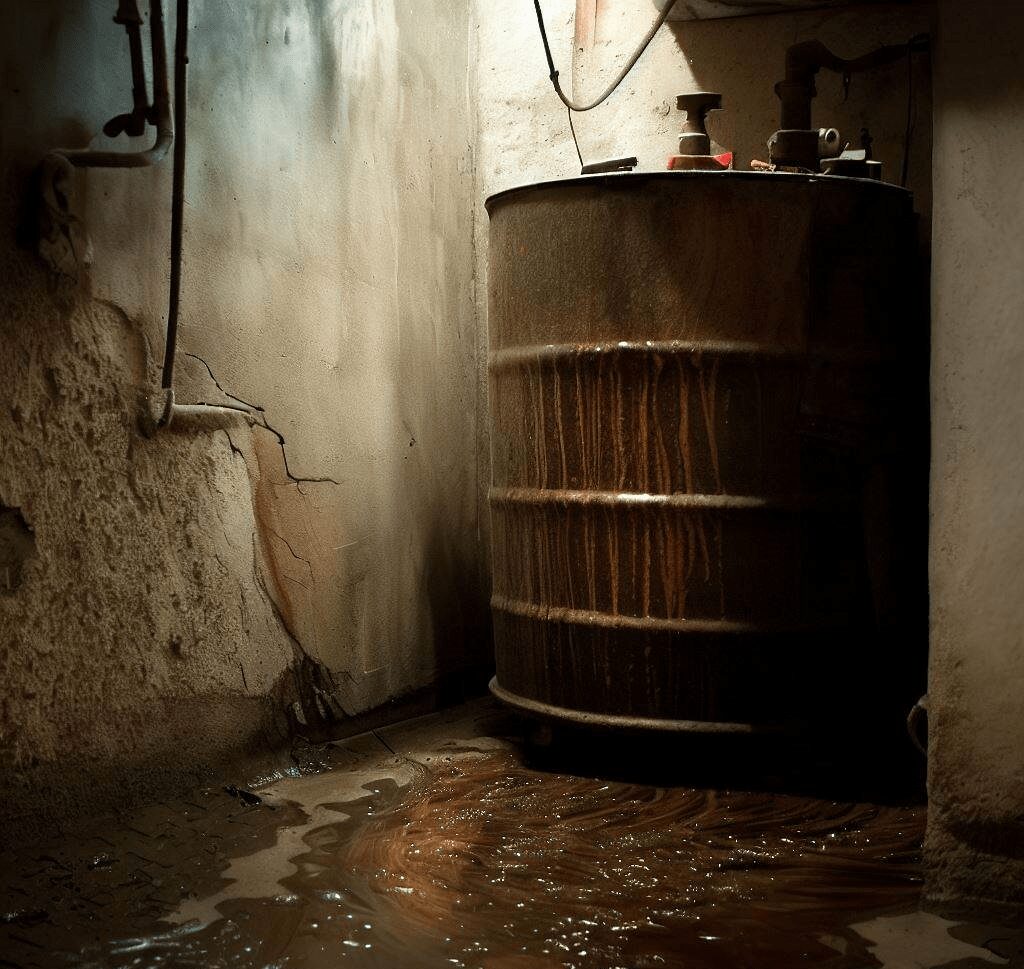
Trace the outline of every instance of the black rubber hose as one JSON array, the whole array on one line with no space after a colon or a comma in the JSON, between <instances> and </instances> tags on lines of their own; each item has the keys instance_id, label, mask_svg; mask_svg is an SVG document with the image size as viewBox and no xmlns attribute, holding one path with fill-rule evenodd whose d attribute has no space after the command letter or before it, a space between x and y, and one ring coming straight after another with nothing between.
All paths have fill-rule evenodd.
<instances>
[{"instance_id":1,"label":"black rubber hose","mask_svg":"<svg viewBox=\"0 0 1024 969\"><path fill-rule=\"evenodd\" d=\"M183 238L184 191L186 152L188 35L188 0L177 0L174 66L174 132L173 155L169 295L166 337L161 386L164 390L172 388L173 384L180 300Z\"/></svg>"},{"instance_id":2,"label":"black rubber hose","mask_svg":"<svg viewBox=\"0 0 1024 969\"><path fill-rule=\"evenodd\" d=\"M647 48L660 28L664 24L677 0L669 0L641 43L623 68L616 77L597 99L588 104L578 104L572 101L564 94L558 79L559 73L555 68L547 36L542 12L539 0L534 0L535 9L542 41L549 69L549 76L556 93L564 105L571 111L583 112L593 109L605 101L616 89L628 74Z\"/></svg>"}]
</instances>

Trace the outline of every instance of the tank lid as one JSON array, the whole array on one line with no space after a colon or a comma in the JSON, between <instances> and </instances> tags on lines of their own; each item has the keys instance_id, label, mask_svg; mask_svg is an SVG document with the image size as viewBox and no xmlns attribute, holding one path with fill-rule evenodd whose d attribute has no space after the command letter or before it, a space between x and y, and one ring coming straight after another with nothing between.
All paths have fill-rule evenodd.
<instances>
[{"instance_id":1,"label":"tank lid","mask_svg":"<svg viewBox=\"0 0 1024 969\"><path fill-rule=\"evenodd\" d=\"M814 174L726 170L722 171L675 171L622 172L582 175L523 184L499 191L487 197L485 201L485 207L489 214L495 204L539 190L577 186L605 187L613 190L654 181L667 181L721 179L768 182L781 180L826 186L852 185L860 187L869 187L871 191L891 191L906 197L912 197L912 192L897 185L868 178Z\"/></svg>"}]
</instances>

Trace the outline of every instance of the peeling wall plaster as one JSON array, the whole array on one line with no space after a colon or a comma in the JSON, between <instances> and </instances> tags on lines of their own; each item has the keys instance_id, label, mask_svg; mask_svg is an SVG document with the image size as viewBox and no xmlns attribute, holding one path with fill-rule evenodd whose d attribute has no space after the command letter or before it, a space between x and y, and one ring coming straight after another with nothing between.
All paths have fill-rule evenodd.
<instances>
[{"instance_id":1,"label":"peeling wall plaster","mask_svg":"<svg viewBox=\"0 0 1024 969\"><path fill-rule=\"evenodd\" d=\"M125 786L149 784L157 774L192 773L246 749L285 724L277 709L296 694L287 674L294 654L261 587L263 564L255 553L255 526L246 464L231 451L225 434L168 434L148 440L138 432L142 375L133 365L142 336L125 316L50 279L30 255L6 253L5 264L20 284L0 292L0 384L5 390L0 413L0 492L32 525L36 555L25 563L17 590L0 598L0 757L0 788L6 825L36 810L42 793L57 813L73 801L90 802L90 788L98 788L123 769ZM126 775L136 766L144 772L136 781Z\"/></svg>"},{"instance_id":2,"label":"peeling wall plaster","mask_svg":"<svg viewBox=\"0 0 1024 969\"><path fill-rule=\"evenodd\" d=\"M28 558L12 511L4 510L0 556L18 561L18 587L0 594L0 784L5 816L27 818L43 792L57 815L78 797L89 805L118 788L150 790L281 741L288 725L350 715L487 662L476 517L471 117L467 73L468 10L459 4L313 0L260 4L193 0L179 401L223 402L228 393L260 405L265 428L240 419L219 430L175 428L148 438L139 431L140 398L156 384L166 302L170 169L78 173L75 208L93 249L76 285L52 275L23 243L31 174L45 150L57 146L145 147L147 141L107 143L100 126L130 103L127 44L111 3L41 0L0 11L6 50L2 68L0 355L0 501L31 525L36 554Z\"/></svg>"}]
</instances>

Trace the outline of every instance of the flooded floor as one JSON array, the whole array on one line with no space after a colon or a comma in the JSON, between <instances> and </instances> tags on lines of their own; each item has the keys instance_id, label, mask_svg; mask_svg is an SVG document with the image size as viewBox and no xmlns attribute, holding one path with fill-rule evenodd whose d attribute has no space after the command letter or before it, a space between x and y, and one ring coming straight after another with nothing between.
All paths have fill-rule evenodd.
<instances>
[{"instance_id":1,"label":"flooded floor","mask_svg":"<svg viewBox=\"0 0 1024 969\"><path fill-rule=\"evenodd\" d=\"M189 967L465 967L527 969L546 967L685 967L691 969L746 967L972 967L1020 964L1024 935L959 925L917 912L924 810L920 805L869 804L796 794L649 784L536 761L516 738L517 725L486 700L455 711L317 748L310 764L255 788L210 788L122 819L108 819L76 838L3 857L0 966Z\"/></svg>"}]
</instances>

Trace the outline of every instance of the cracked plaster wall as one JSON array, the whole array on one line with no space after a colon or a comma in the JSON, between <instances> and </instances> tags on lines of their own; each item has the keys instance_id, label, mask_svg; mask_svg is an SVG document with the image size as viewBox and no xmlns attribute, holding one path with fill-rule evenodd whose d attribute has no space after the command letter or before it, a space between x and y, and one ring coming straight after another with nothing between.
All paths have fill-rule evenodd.
<instances>
[{"instance_id":1,"label":"cracked plaster wall","mask_svg":"<svg viewBox=\"0 0 1024 969\"><path fill-rule=\"evenodd\" d=\"M1024 597L1020 594L1024 568L1024 456L1024 393L1021 372L1024 361L1024 189L1012 161L1024 152L1020 47L1024 34L1024 10L1017 5L988 0L965 4L942 0L936 52L935 239L933 271L931 550L931 652L929 676L929 828L926 846L927 894L934 907L972 915L1024 916Z\"/></svg>"},{"instance_id":2,"label":"cracked plaster wall","mask_svg":"<svg viewBox=\"0 0 1024 969\"><path fill-rule=\"evenodd\" d=\"M148 438L138 431L140 397L158 381L167 287L170 168L78 173L74 209L91 241L92 265L79 265L76 282L58 279L25 245L31 171L48 147L103 146L102 123L131 104L124 30L111 22L116 3L40 0L3 6L0 287L0 683L0 822L29 822L44 793L58 816L78 798L88 809L120 789L146 792L281 741L292 709L303 721L342 718L487 663L476 519L474 310L472 290L472 167L467 8L435 0L287 0L271 3L193 1L179 401L223 402L227 392L260 405L272 431L238 419L219 429L175 429Z\"/></svg>"}]
</instances>

